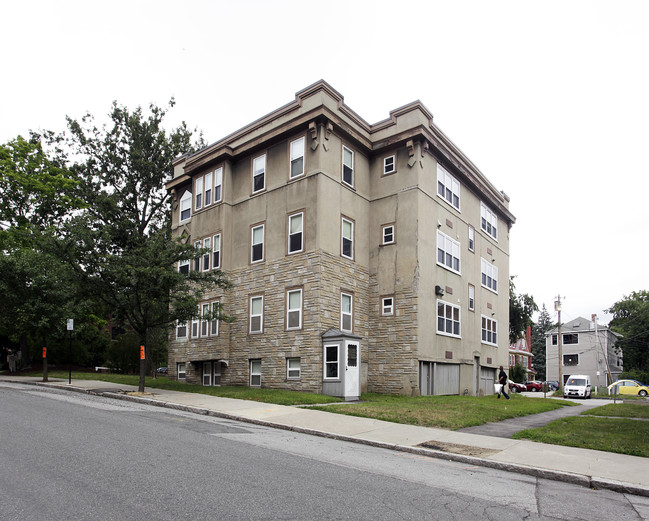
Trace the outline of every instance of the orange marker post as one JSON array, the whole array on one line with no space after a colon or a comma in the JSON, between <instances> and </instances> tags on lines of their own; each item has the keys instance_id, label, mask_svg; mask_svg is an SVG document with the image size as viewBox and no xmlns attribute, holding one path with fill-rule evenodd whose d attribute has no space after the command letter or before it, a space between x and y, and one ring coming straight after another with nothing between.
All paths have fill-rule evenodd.
<instances>
[{"instance_id":1,"label":"orange marker post","mask_svg":"<svg viewBox=\"0 0 649 521\"><path fill-rule=\"evenodd\" d=\"M145 346L141 345L143 346L140 346L140 360L145 360Z\"/></svg>"}]
</instances>

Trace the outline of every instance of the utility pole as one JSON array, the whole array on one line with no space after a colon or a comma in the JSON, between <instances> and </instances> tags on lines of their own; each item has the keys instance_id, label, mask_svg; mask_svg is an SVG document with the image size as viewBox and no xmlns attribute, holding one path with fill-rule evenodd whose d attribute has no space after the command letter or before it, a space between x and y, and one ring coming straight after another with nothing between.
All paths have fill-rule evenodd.
<instances>
[{"instance_id":1,"label":"utility pole","mask_svg":"<svg viewBox=\"0 0 649 521\"><path fill-rule=\"evenodd\" d=\"M562 345L561 322L561 297L559 294L555 303L555 309L558 313L558 337L557 341L558 347L558 381L559 389L563 389L562 366Z\"/></svg>"}]
</instances>

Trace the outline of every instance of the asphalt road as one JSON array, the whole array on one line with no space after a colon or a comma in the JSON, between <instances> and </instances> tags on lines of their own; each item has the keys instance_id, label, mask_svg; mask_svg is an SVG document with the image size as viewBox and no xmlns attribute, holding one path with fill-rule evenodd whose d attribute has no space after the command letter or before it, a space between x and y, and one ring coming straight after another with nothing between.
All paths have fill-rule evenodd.
<instances>
[{"instance_id":1,"label":"asphalt road","mask_svg":"<svg viewBox=\"0 0 649 521\"><path fill-rule=\"evenodd\" d=\"M0 520L173 520L184 519L255 520L510 520L630 520L649 519L649 498L597 490L479 467L226 420L51 389L0 383Z\"/></svg>"}]
</instances>

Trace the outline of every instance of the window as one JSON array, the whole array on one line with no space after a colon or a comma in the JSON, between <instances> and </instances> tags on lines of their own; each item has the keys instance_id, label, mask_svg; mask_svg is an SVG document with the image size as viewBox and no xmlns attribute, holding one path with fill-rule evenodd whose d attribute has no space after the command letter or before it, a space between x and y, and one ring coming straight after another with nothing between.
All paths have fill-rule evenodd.
<instances>
[{"instance_id":1,"label":"window","mask_svg":"<svg viewBox=\"0 0 649 521\"><path fill-rule=\"evenodd\" d=\"M475 287L473 284L469 284L468 287L468 308L471 312L475 310Z\"/></svg>"},{"instance_id":2,"label":"window","mask_svg":"<svg viewBox=\"0 0 649 521\"><path fill-rule=\"evenodd\" d=\"M205 185L204 200L204 206L206 207L212 204L212 191L213 175L210 171L210 173L205 174L204 181Z\"/></svg>"},{"instance_id":3,"label":"window","mask_svg":"<svg viewBox=\"0 0 649 521\"><path fill-rule=\"evenodd\" d=\"M210 311L210 303L202 303L201 306L201 313L200 336L203 337L207 337L209 330L209 321L208 319Z\"/></svg>"},{"instance_id":4,"label":"window","mask_svg":"<svg viewBox=\"0 0 649 521\"><path fill-rule=\"evenodd\" d=\"M576 333L571 333L569 334L564 334L562 335L563 339L563 343L564 345L571 344L578 344L579 342L578 334Z\"/></svg>"},{"instance_id":5,"label":"window","mask_svg":"<svg viewBox=\"0 0 649 521\"><path fill-rule=\"evenodd\" d=\"M390 296L391 297L381 297L381 314L384 316L390 316L394 314L394 298Z\"/></svg>"},{"instance_id":6,"label":"window","mask_svg":"<svg viewBox=\"0 0 649 521\"><path fill-rule=\"evenodd\" d=\"M389 244L393 244L395 241L395 226L392 224L388 225L384 225L382 228L382 244L384 245Z\"/></svg>"},{"instance_id":7,"label":"window","mask_svg":"<svg viewBox=\"0 0 649 521\"><path fill-rule=\"evenodd\" d=\"M221 250L221 234L215 234L212 239L212 269L220 269L221 265L221 254L220 256Z\"/></svg>"},{"instance_id":8,"label":"window","mask_svg":"<svg viewBox=\"0 0 649 521\"><path fill-rule=\"evenodd\" d=\"M496 215L483 203L481 203L481 229L491 236L497 240L497 228L498 220Z\"/></svg>"},{"instance_id":9,"label":"window","mask_svg":"<svg viewBox=\"0 0 649 521\"><path fill-rule=\"evenodd\" d=\"M460 273L460 243L451 238L442 232L438 230L437 235L437 264L457 273Z\"/></svg>"},{"instance_id":10,"label":"window","mask_svg":"<svg viewBox=\"0 0 649 521\"><path fill-rule=\"evenodd\" d=\"M396 172L396 167L395 156L393 155L385 158L384 157L383 166L383 175L388 175L393 173Z\"/></svg>"},{"instance_id":11,"label":"window","mask_svg":"<svg viewBox=\"0 0 649 521\"><path fill-rule=\"evenodd\" d=\"M291 180L304 174L305 137L302 137L290 143L290 171L289 176Z\"/></svg>"},{"instance_id":12,"label":"window","mask_svg":"<svg viewBox=\"0 0 649 521\"><path fill-rule=\"evenodd\" d=\"M197 251L195 258L194 256L194 268L193 266L194 271L200 271L200 265L201 257ZM200 250L202 245L202 243L199 239L198 241L195 241L194 246L196 250Z\"/></svg>"},{"instance_id":13,"label":"window","mask_svg":"<svg viewBox=\"0 0 649 521\"><path fill-rule=\"evenodd\" d=\"M558 345L558 336L557 334L553 334L552 337L552 345Z\"/></svg>"},{"instance_id":14,"label":"window","mask_svg":"<svg viewBox=\"0 0 649 521\"><path fill-rule=\"evenodd\" d=\"M181 273L188 274L190 270L189 271L190 266L190 262L187 258L186 260L180 260L178 263L178 271Z\"/></svg>"},{"instance_id":15,"label":"window","mask_svg":"<svg viewBox=\"0 0 649 521\"><path fill-rule=\"evenodd\" d=\"M220 301L215 301L211 303L211 309L212 317L210 323L210 336L218 336L219 332L219 322L218 315L220 308Z\"/></svg>"},{"instance_id":16,"label":"window","mask_svg":"<svg viewBox=\"0 0 649 521\"><path fill-rule=\"evenodd\" d=\"M460 308L452 304L439 300L437 302L437 333L439 334L457 337L460 337Z\"/></svg>"},{"instance_id":17,"label":"window","mask_svg":"<svg viewBox=\"0 0 649 521\"><path fill-rule=\"evenodd\" d=\"M353 221L347 219L343 217L342 220L342 234L341 255L350 259L353 259L353 231L354 225Z\"/></svg>"},{"instance_id":18,"label":"window","mask_svg":"<svg viewBox=\"0 0 649 521\"><path fill-rule=\"evenodd\" d=\"M187 337L187 326L186 322L179 322L177 323L176 332L176 338L178 339Z\"/></svg>"},{"instance_id":19,"label":"window","mask_svg":"<svg viewBox=\"0 0 649 521\"><path fill-rule=\"evenodd\" d=\"M288 221L288 254L300 252L303 250L303 222L304 216L303 211L289 216Z\"/></svg>"},{"instance_id":20,"label":"window","mask_svg":"<svg viewBox=\"0 0 649 521\"><path fill-rule=\"evenodd\" d=\"M287 316L286 329L300 329L302 326L302 289L295 289L287 292L286 300L287 304Z\"/></svg>"},{"instance_id":21,"label":"window","mask_svg":"<svg viewBox=\"0 0 649 521\"><path fill-rule=\"evenodd\" d=\"M203 177L198 177L195 182L195 210L198 210L202 208L203 186Z\"/></svg>"},{"instance_id":22,"label":"window","mask_svg":"<svg viewBox=\"0 0 649 521\"><path fill-rule=\"evenodd\" d=\"M211 386L212 384L212 362L207 361L209 362L203 362L203 380L202 382L203 386Z\"/></svg>"},{"instance_id":23,"label":"window","mask_svg":"<svg viewBox=\"0 0 649 521\"><path fill-rule=\"evenodd\" d=\"M339 346L337 345L325 345L324 348L324 368L325 372L324 377L326 379L339 379L339 362L338 358Z\"/></svg>"},{"instance_id":24,"label":"window","mask_svg":"<svg viewBox=\"0 0 649 521\"><path fill-rule=\"evenodd\" d=\"M219 203L222 199L222 174L223 170L221 166L220 168L216 169L214 173L214 203Z\"/></svg>"},{"instance_id":25,"label":"window","mask_svg":"<svg viewBox=\"0 0 649 521\"><path fill-rule=\"evenodd\" d=\"M566 366L575 366L579 365L579 354L566 354L568 355L563 355L563 365Z\"/></svg>"},{"instance_id":26,"label":"window","mask_svg":"<svg viewBox=\"0 0 649 521\"><path fill-rule=\"evenodd\" d=\"M496 345L497 347L497 321L482 315L482 324L481 328L482 334L482 342L487 344Z\"/></svg>"},{"instance_id":27,"label":"window","mask_svg":"<svg viewBox=\"0 0 649 521\"><path fill-rule=\"evenodd\" d=\"M474 227L469 225L468 230L468 247L469 251L474 252L475 248L475 231Z\"/></svg>"},{"instance_id":28,"label":"window","mask_svg":"<svg viewBox=\"0 0 649 521\"><path fill-rule=\"evenodd\" d=\"M287 379L299 379L301 376L301 362L300 358L287 358Z\"/></svg>"},{"instance_id":29,"label":"window","mask_svg":"<svg viewBox=\"0 0 649 521\"><path fill-rule=\"evenodd\" d=\"M264 246L264 224L252 227L251 232L251 262L258 262L263 260Z\"/></svg>"},{"instance_id":30,"label":"window","mask_svg":"<svg viewBox=\"0 0 649 521\"><path fill-rule=\"evenodd\" d=\"M345 146L343 144L342 153L342 179L344 183L354 187L354 152Z\"/></svg>"},{"instance_id":31,"label":"window","mask_svg":"<svg viewBox=\"0 0 649 521\"><path fill-rule=\"evenodd\" d=\"M250 360L250 387L261 387L261 360Z\"/></svg>"},{"instance_id":32,"label":"window","mask_svg":"<svg viewBox=\"0 0 649 521\"><path fill-rule=\"evenodd\" d=\"M186 378L186 370L185 363L177 363L177 376L178 380L185 380Z\"/></svg>"},{"instance_id":33,"label":"window","mask_svg":"<svg viewBox=\"0 0 649 521\"><path fill-rule=\"evenodd\" d=\"M266 158L265 154L258 157L253 160L253 194L265 189L265 180Z\"/></svg>"},{"instance_id":34,"label":"window","mask_svg":"<svg viewBox=\"0 0 649 521\"><path fill-rule=\"evenodd\" d=\"M198 338L199 336L199 327L200 323L199 316L198 314L192 321L191 326L191 338ZM198 313L199 315L200 313L200 308L199 306Z\"/></svg>"},{"instance_id":35,"label":"window","mask_svg":"<svg viewBox=\"0 0 649 521\"><path fill-rule=\"evenodd\" d=\"M496 294L498 291L498 268L483 258L481 258L481 285L492 291Z\"/></svg>"},{"instance_id":36,"label":"window","mask_svg":"<svg viewBox=\"0 0 649 521\"><path fill-rule=\"evenodd\" d=\"M444 199L450 205L459 210L460 208L460 183L438 163L437 166L438 190L438 195Z\"/></svg>"},{"instance_id":37,"label":"window","mask_svg":"<svg viewBox=\"0 0 649 521\"><path fill-rule=\"evenodd\" d=\"M191 217L191 210L192 194L188 189L183 195L180 200L180 216L179 223L187 222Z\"/></svg>"},{"instance_id":38,"label":"window","mask_svg":"<svg viewBox=\"0 0 649 521\"><path fill-rule=\"evenodd\" d=\"M352 313L353 299L351 294L341 293L341 330L347 332L352 332Z\"/></svg>"},{"instance_id":39,"label":"window","mask_svg":"<svg viewBox=\"0 0 649 521\"><path fill-rule=\"evenodd\" d=\"M202 256L202 270L207 272L210 268L211 248L211 239L212 238L208 237L203 240L203 247L205 251Z\"/></svg>"},{"instance_id":40,"label":"window","mask_svg":"<svg viewBox=\"0 0 649 521\"><path fill-rule=\"evenodd\" d=\"M249 333L263 333L263 296L257 296L255 297L251 297L250 302L250 312Z\"/></svg>"}]
</instances>

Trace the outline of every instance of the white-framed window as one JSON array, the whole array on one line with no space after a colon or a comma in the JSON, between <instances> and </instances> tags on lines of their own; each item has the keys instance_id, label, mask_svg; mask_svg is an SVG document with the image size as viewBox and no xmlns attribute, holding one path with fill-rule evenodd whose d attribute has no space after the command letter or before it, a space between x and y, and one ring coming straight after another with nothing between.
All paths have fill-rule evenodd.
<instances>
[{"instance_id":1,"label":"white-framed window","mask_svg":"<svg viewBox=\"0 0 649 521\"><path fill-rule=\"evenodd\" d=\"M181 362L180 362L178 363L177 364L177 376L178 380L185 380L186 378L186 367L185 363Z\"/></svg>"},{"instance_id":2,"label":"white-framed window","mask_svg":"<svg viewBox=\"0 0 649 521\"><path fill-rule=\"evenodd\" d=\"M219 166L214 172L214 203L219 203L222 199L222 183L223 181L222 177L223 173L223 168Z\"/></svg>"},{"instance_id":3,"label":"white-framed window","mask_svg":"<svg viewBox=\"0 0 649 521\"><path fill-rule=\"evenodd\" d=\"M178 339L183 338L187 338L187 323L185 322L177 322L176 331L176 338Z\"/></svg>"},{"instance_id":4,"label":"white-framed window","mask_svg":"<svg viewBox=\"0 0 649 521\"><path fill-rule=\"evenodd\" d=\"M203 238L203 244L204 252L202 258L202 271L207 271L210 269L211 251L211 237Z\"/></svg>"},{"instance_id":5,"label":"white-framed window","mask_svg":"<svg viewBox=\"0 0 649 521\"><path fill-rule=\"evenodd\" d=\"M481 285L486 288L496 293L498 292L498 268L494 265L485 259L481 257Z\"/></svg>"},{"instance_id":6,"label":"white-framed window","mask_svg":"<svg viewBox=\"0 0 649 521\"><path fill-rule=\"evenodd\" d=\"M443 335L451 336L460 338L461 334L460 307L438 299L437 304L437 333Z\"/></svg>"},{"instance_id":7,"label":"white-framed window","mask_svg":"<svg viewBox=\"0 0 649 521\"><path fill-rule=\"evenodd\" d=\"M253 191L252 189L253 194L265 190L265 181L266 159L266 153L253 159L253 180L252 178Z\"/></svg>"},{"instance_id":8,"label":"white-framed window","mask_svg":"<svg viewBox=\"0 0 649 521\"><path fill-rule=\"evenodd\" d=\"M180 200L180 213L179 224L187 221L191 219L192 193L187 189Z\"/></svg>"},{"instance_id":9,"label":"white-framed window","mask_svg":"<svg viewBox=\"0 0 649 521\"><path fill-rule=\"evenodd\" d=\"M201 257L197 251L196 254L194 258L193 269L195 271L200 271L200 265ZM199 240L194 242L194 246L196 250L198 250L200 250L202 246L202 242L203 241Z\"/></svg>"},{"instance_id":10,"label":"white-framed window","mask_svg":"<svg viewBox=\"0 0 649 521\"><path fill-rule=\"evenodd\" d=\"M324 379L339 379L339 348L338 344L333 344L329 345L324 345Z\"/></svg>"},{"instance_id":11,"label":"white-framed window","mask_svg":"<svg viewBox=\"0 0 649 521\"><path fill-rule=\"evenodd\" d=\"M352 259L354 258L354 222L342 216L341 225L342 232L341 235L341 255L347 258Z\"/></svg>"},{"instance_id":12,"label":"white-framed window","mask_svg":"<svg viewBox=\"0 0 649 521\"><path fill-rule=\"evenodd\" d=\"M302 289L294 289L287 291L286 296L286 329L302 329Z\"/></svg>"},{"instance_id":13,"label":"white-framed window","mask_svg":"<svg viewBox=\"0 0 649 521\"><path fill-rule=\"evenodd\" d=\"M209 303L201 303L201 312L200 335L202 337L207 337L209 333L209 321L210 307L211 307Z\"/></svg>"},{"instance_id":14,"label":"white-framed window","mask_svg":"<svg viewBox=\"0 0 649 521\"><path fill-rule=\"evenodd\" d=\"M254 296L250 298L249 319L249 333L263 333L263 296Z\"/></svg>"},{"instance_id":15,"label":"white-framed window","mask_svg":"<svg viewBox=\"0 0 649 521\"><path fill-rule=\"evenodd\" d=\"M468 287L468 308L471 312L475 310L475 287L473 284L469 284Z\"/></svg>"},{"instance_id":16,"label":"white-framed window","mask_svg":"<svg viewBox=\"0 0 649 521\"><path fill-rule=\"evenodd\" d=\"M190 270L190 261L187 259L183 260L178 261L178 270L179 272L184 274L188 274Z\"/></svg>"},{"instance_id":17,"label":"white-framed window","mask_svg":"<svg viewBox=\"0 0 649 521\"><path fill-rule=\"evenodd\" d=\"M211 171L205 175L204 180L205 185L204 198L204 206L206 207L212 204L213 175Z\"/></svg>"},{"instance_id":18,"label":"white-framed window","mask_svg":"<svg viewBox=\"0 0 649 521\"><path fill-rule=\"evenodd\" d=\"M469 251L474 252L475 250L475 228L469 224L468 229L468 247Z\"/></svg>"},{"instance_id":19,"label":"white-framed window","mask_svg":"<svg viewBox=\"0 0 649 521\"><path fill-rule=\"evenodd\" d=\"M353 317L353 295L346 293L341 293L341 318L340 316L341 331L350 332L352 331Z\"/></svg>"},{"instance_id":20,"label":"white-framed window","mask_svg":"<svg viewBox=\"0 0 649 521\"><path fill-rule=\"evenodd\" d=\"M485 204L481 202L481 229L485 232L492 237L497 240L498 236L497 230L498 226L498 219L495 213L492 212Z\"/></svg>"},{"instance_id":21,"label":"white-framed window","mask_svg":"<svg viewBox=\"0 0 649 521\"><path fill-rule=\"evenodd\" d=\"M562 335L562 345L579 344L579 333L566 333ZM552 334L552 345L557 345L558 341L558 337L557 334Z\"/></svg>"},{"instance_id":22,"label":"white-framed window","mask_svg":"<svg viewBox=\"0 0 649 521\"><path fill-rule=\"evenodd\" d=\"M260 224L251 228L251 262L253 263L263 261L264 257L264 224Z\"/></svg>"},{"instance_id":23,"label":"white-framed window","mask_svg":"<svg viewBox=\"0 0 649 521\"><path fill-rule=\"evenodd\" d=\"M390 224L382 226L382 245L393 244L395 241L395 224Z\"/></svg>"},{"instance_id":24,"label":"white-framed window","mask_svg":"<svg viewBox=\"0 0 649 521\"><path fill-rule=\"evenodd\" d=\"M302 137L290 143L290 169L289 176L291 180L304 174L305 170L304 160L305 150L305 138Z\"/></svg>"},{"instance_id":25,"label":"white-framed window","mask_svg":"<svg viewBox=\"0 0 649 521\"><path fill-rule=\"evenodd\" d=\"M219 361L214 361L213 364L213 382L212 382L214 386L220 386L221 384L221 362Z\"/></svg>"},{"instance_id":26,"label":"white-framed window","mask_svg":"<svg viewBox=\"0 0 649 521\"><path fill-rule=\"evenodd\" d=\"M219 329L220 325L219 322L218 315L220 308L220 301L213 301L210 305L212 316L210 323L210 329L209 336L219 336Z\"/></svg>"},{"instance_id":27,"label":"white-framed window","mask_svg":"<svg viewBox=\"0 0 649 521\"><path fill-rule=\"evenodd\" d=\"M388 175L396 172L396 159L395 155L390 155L392 156L385 157L383 161L383 175Z\"/></svg>"},{"instance_id":28,"label":"white-framed window","mask_svg":"<svg viewBox=\"0 0 649 521\"><path fill-rule=\"evenodd\" d=\"M250 360L250 387L261 387L262 363L258 358L254 360Z\"/></svg>"},{"instance_id":29,"label":"white-framed window","mask_svg":"<svg viewBox=\"0 0 649 521\"><path fill-rule=\"evenodd\" d=\"M192 319L191 326L191 337L192 339L197 338L200 336L200 320L201 312L200 305L197 310L197 312L196 316Z\"/></svg>"},{"instance_id":30,"label":"white-framed window","mask_svg":"<svg viewBox=\"0 0 649 521\"><path fill-rule=\"evenodd\" d=\"M497 346L497 321L491 318L482 315L481 320L482 343L484 343Z\"/></svg>"},{"instance_id":31,"label":"white-framed window","mask_svg":"<svg viewBox=\"0 0 649 521\"><path fill-rule=\"evenodd\" d=\"M299 379L301 376L301 361L299 357L292 357L287 359L287 379Z\"/></svg>"},{"instance_id":32,"label":"white-framed window","mask_svg":"<svg viewBox=\"0 0 649 521\"><path fill-rule=\"evenodd\" d=\"M195 179L195 210L198 210L202 208L203 204L202 205L203 199L203 178L202 176Z\"/></svg>"},{"instance_id":33,"label":"white-framed window","mask_svg":"<svg viewBox=\"0 0 649 521\"><path fill-rule=\"evenodd\" d=\"M579 354L575 353L577 354L565 354L561 357L563 357L563 366L575 366L579 365Z\"/></svg>"},{"instance_id":34,"label":"white-framed window","mask_svg":"<svg viewBox=\"0 0 649 521\"><path fill-rule=\"evenodd\" d=\"M354 152L350 149L343 145L342 150L342 181L346 184L353 187L354 185Z\"/></svg>"},{"instance_id":35,"label":"white-framed window","mask_svg":"<svg viewBox=\"0 0 649 521\"><path fill-rule=\"evenodd\" d=\"M203 378L202 382L203 386L211 386L212 384L212 362L208 361L209 362L203 362Z\"/></svg>"},{"instance_id":36,"label":"white-framed window","mask_svg":"<svg viewBox=\"0 0 649 521\"><path fill-rule=\"evenodd\" d=\"M437 167L438 191L438 195L446 201L450 205L459 210L460 208L460 183L443 167L438 162Z\"/></svg>"},{"instance_id":37,"label":"white-framed window","mask_svg":"<svg viewBox=\"0 0 649 521\"><path fill-rule=\"evenodd\" d=\"M460 273L460 243L438 230L437 233L437 264L457 273Z\"/></svg>"},{"instance_id":38,"label":"white-framed window","mask_svg":"<svg viewBox=\"0 0 649 521\"><path fill-rule=\"evenodd\" d=\"M299 212L288 216L288 254L297 253L303 251L303 234L304 212Z\"/></svg>"},{"instance_id":39,"label":"white-framed window","mask_svg":"<svg viewBox=\"0 0 649 521\"><path fill-rule=\"evenodd\" d=\"M386 316L390 316L394 315L394 297L392 296L381 297L381 315Z\"/></svg>"},{"instance_id":40,"label":"white-framed window","mask_svg":"<svg viewBox=\"0 0 649 521\"><path fill-rule=\"evenodd\" d=\"M212 269L220 269L221 265L221 233L212 236Z\"/></svg>"}]
</instances>

